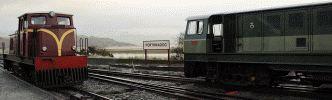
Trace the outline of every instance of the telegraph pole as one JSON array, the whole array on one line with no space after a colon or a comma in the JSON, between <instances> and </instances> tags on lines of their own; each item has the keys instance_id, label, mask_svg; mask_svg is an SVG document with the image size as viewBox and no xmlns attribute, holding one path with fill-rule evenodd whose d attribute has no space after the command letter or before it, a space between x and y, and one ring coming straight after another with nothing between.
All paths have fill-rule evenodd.
<instances>
[{"instance_id":1,"label":"telegraph pole","mask_svg":"<svg viewBox=\"0 0 332 100\"><path fill-rule=\"evenodd\" d=\"M2 43L3 55L4 53L5 47L5 43L3 41Z\"/></svg>"}]
</instances>

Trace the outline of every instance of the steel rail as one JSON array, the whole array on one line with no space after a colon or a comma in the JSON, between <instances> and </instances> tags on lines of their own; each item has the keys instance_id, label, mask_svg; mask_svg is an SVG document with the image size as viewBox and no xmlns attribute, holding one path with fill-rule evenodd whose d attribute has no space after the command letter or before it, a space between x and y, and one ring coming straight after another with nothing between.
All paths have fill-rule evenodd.
<instances>
[{"instance_id":1,"label":"steel rail","mask_svg":"<svg viewBox=\"0 0 332 100\"><path fill-rule=\"evenodd\" d=\"M278 85L280 86L266 87L259 87L252 90L253 91L260 90L264 90L267 92L272 92L278 91L282 94L284 93L288 93L296 95L308 96L312 98L312 97L314 98L318 96L318 97L327 98L332 98L332 97L324 96L325 95L320 93L329 93L332 91L329 89L324 89L322 90L316 87L306 86L301 86L283 85ZM89 69L89 72L93 72L107 75L122 76L139 78L146 79L153 79L170 81L181 82L185 82L183 83L189 82L193 82L204 83L204 80L202 79L195 79L180 77L169 76L157 75L148 74L130 73L124 73L116 71L112 71L99 69Z\"/></svg>"},{"instance_id":2,"label":"steel rail","mask_svg":"<svg viewBox=\"0 0 332 100\"><path fill-rule=\"evenodd\" d=\"M133 77L144 78L156 79L163 80L171 81L182 82L202 82L206 81L203 79L195 78L191 78L181 77L173 76L157 75L148 74L136 73L125 73L117 71L112 71L100 69L88 69L89 72L102 73L102 74L111 75L117 75Z\"/></svg>"},{"instance_id":3,"label":"steel rail","mask_svg":"<svg viewBox=\"0 0 332 100\"><path fill-rule=\"evenodd\" d=\"M182 72L184 71L184 67L157 67L159 66L144 67L139 65L129 65L123 64L125 65L121 64L109 64L109 67L125 68L133 68L133 66L137 69L146 70L151 70L166 71L171 71L178 72Z\"/></svg>"}]
</instances>

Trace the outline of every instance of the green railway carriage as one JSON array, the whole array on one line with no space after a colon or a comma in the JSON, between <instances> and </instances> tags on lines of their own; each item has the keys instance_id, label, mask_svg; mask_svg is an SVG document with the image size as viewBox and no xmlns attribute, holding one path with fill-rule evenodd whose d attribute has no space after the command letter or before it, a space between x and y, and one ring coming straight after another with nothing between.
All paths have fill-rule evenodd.
<instances>
[{"instance_id":1,"label":"green railway carriage","mask_svg":"<svg viewBox=\"0 0 332 100\"><path fill-rule=\"evenodd\" d=\"M280 78L296 78L316 86L323 84L328 84L332 83L332 3L323 3L289 7L242 12L206 15L187 17L187 27L184 42L185 77L192 77L205 76L207 81L211 81L224 84L248 86L249 85L271 85L278 84ZM296 75L288 74L290 72Z\"/></svg>"}]
</instances>

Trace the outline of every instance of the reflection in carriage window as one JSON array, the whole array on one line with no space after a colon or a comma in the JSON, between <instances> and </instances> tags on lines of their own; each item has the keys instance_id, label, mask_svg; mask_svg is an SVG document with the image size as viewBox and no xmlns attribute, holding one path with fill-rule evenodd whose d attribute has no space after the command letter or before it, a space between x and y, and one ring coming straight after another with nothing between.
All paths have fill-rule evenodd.
<instances>
[{"instance_id":1,"label":"reflection in carriage window","mask_svg":"<svg viewBox=\"0 0 332 100\"><path fill-rule=\"evenodd\" d=\"M187 35L188 34L196 34L197 29L197 25L196 21L190 21L188 25Z\"/></svg>"},{"instance_id":2,"label":"reflection in carriage window","mask_svg":"<svg viewBox=\"0 0 332 100\"><path fill-rule=\"evenodd\" d=\"M325 11L321 11L317 13L317 24L321 27L331 27L332 25L332 17L331 19L332 15L332 10L327 10Z\"/></svg>"},{"instance_id":3,"label":"reflection in carriage window","mask_svg":"<svg viewBox=\"0 0 332 100\"><path fill-rule=\"evenodd\" d=\"M70 19L67 17L57 17L57 21L58 25L70 25Z\"/></svg>"},{"instance_id":4,"label":"reflection in carriage window","mask_svg":"<svg viewBox=\"0 0 332 100\"><path fill-rule=\"evenodd\" d=\"M198 26L198 33L196 34L202 34L203 32L203 22L201 21L199 21Z\"/></svg>"},{"instance_id":5,"label":"reflection in carriage window","mask_svg":"<svg viewBox=\"0 0 332 100\"><path fill-rule=\"evenodd\" d=\"M41 16L39 17L31 17L31 24L34 25L45 25L46 23L46 17Z\"/></svg>"},{"instance_id":6,"label":"reflection in carriage window","mask_svg":"<svg viewBox=\"0 0 332 100\"><path fill-rule=\"evenodd\" d=\"M24 23L24 28L28 28L28 22L25 18Z\"/></svg>"},{"instance_id":7,"label":"reflection in carriage window","mask_svg":"<svg viewBox=\"0 0 332 100\"><path fill-rule=\"evenodd\" d=\"M223 36L223 24L214 24L213 27L213 32L214 36Z\"/></svg>"}]
</instances>

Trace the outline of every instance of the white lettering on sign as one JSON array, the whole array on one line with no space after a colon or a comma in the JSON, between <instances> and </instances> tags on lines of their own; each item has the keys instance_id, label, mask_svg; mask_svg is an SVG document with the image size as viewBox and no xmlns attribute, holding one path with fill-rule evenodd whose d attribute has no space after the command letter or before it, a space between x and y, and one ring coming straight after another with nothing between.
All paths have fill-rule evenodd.
<instances>
[{"instance_id":1,"label":"white lettering on sign","mask_svg":"<svg viewBox=\"0 0 332 100\"><path fill-rule=\"evenodd\" d=\"M143 49L169 49L170 48L170 44L169 40L159 40L161 41L157 40L155 41L143 41Z\"/></svg>"}]
</instances>

